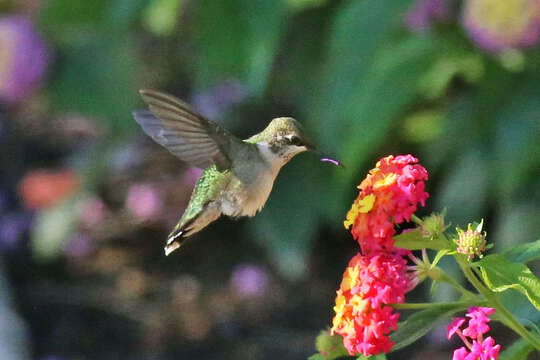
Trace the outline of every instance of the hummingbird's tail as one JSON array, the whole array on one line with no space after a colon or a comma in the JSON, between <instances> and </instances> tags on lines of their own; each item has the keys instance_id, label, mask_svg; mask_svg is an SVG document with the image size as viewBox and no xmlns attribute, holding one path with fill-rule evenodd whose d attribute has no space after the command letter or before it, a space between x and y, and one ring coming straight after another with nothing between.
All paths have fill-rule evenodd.
<instances>
[{"instance_id":1,"label":"hummingbird's tail","mask_svg":"<svg viewBox=\"0 0 540 360\"><path fill-rule=\"evenodd\" d=\"M185 239L196 233L221 216L221 208L219 203L215 202L208 202L198 209L189 212L189 207L188 209L174 229L169 235L165 247L165 255L168 255L177 249L180 248Z\"/></svg>"},{"instance_id":2,"label":"hummingbird's tail","mask_svg":"<svg viewBox=\"0 0 540 360\"><path fill-rule=\"evenodd\" d=\"M165 252L166 257L167 256L171 253L177 249L181 247L182 241L182 234L185 233L181 230L179 231L173 231L169 236L167 240L167 242L164 248Z\"/></svg>"}]
</instances>

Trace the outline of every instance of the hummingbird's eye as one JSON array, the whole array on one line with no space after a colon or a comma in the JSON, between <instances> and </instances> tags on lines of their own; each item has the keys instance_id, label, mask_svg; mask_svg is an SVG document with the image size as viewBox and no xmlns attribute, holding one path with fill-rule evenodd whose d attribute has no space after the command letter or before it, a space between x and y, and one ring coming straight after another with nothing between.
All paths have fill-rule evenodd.
<instances>
[{"instance_id":1,"label":"hummingbird's eye","mask_svg":"<svg viewBox=\"0 0 540 360\"><path fill-rule=\"evenodd\" d=\"M292 136L290 140L290 142L292 145L301 146L303 145L302 142L299 137L295 136Z\"/></svg>"}]
</instances>

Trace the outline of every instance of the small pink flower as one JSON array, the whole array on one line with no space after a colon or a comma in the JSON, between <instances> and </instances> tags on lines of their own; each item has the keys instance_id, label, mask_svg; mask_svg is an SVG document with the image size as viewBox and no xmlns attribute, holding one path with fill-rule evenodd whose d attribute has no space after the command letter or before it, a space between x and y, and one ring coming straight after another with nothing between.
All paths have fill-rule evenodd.
<instances>
[{"instance_id":1,"label":"small pink flower","mask_svg":"<svg viewBox=\"0 0 540 360\"><path fill-rule=\"evenodd\" d=\"M475 338L489 331L490 327L486 324L492 320L486 316L493 314L495 310L493 308L481 307L471 307L466 315L466 316L470 318L467 328L463 330L463 335L471 338Z\"/></svg>"},{"instance_id":2,"label":"small pink flower","mask_svg":"<svg viewBox=\"0 0 540 360\"><path fill-rule=\"evenodd\" d=\"M467 355L469 354L468 350L464 347L459 347L461 348L456 349L453 354L452 360L465 360Z\"/></svg>"},{"instance_id":3,"label":"small pink flower","mask_svg":"<svg viewBox=\"0 0 540 360\"><path fill-rule=\"evenodd\" d=\"M454 318L451 323L447 326L447 339L450 339L456 332L460 331L460 328L466 320L465 318Z\"/></svg>"},{"instance_id":4,"label":"small pink flower","mask_svg":"<svg viewBox=\"0 0 540 360\"><path fill-rule=\"evenodd\" d=\"M466 358L466 360L478 360L476 359L485 360L493 360L497 359L500 349L500 345L495 345L495 341L491 337L487 337L484 341L473 341L470 354Z\"/></svg>"},{"instance_id":5,"label":"small pink flower","mask_svg":"<svg viewBox=\"0 0 540 360\"><path fill-rule=\"evenodd\" d=\"M456 318L447 326L447 336L449 340L454 334L458 334L466 346L455 350L453 356L452 360L496 360L500 350L500 345L496 345L494 340L490 337L483 339L483 334L490 330L486 322L492 321L487 317L494 313L496 309L485 307L470 307L466 316L469 317L468 327L461 331L461 327L465 322L466 318Z\"/></svg>"},{"instance_id":6,"label":"small pink flower","mask_svg":"<svg viewBox=\"0 0 540 360\"><path fill-rule=\"evenodd\" d=\"M101 199L97 197L93 196L84 200L80 206L79 211L79 219L81 224L85 227L90 228L97 225L102 222L105 216L105 205Z\"/></svg>"},{"instance_id":7,"label":"small pink flower","mask_svg":"<svg viewBox=\"0 0 540 360\"><path fill-rule=\"evenodd\" d=\"M136 185L132 185L129 190L126 201L126 206L135 217L141 220L147 220L156 217L162 209L162 200L157 190L154 186L147 184L138 184Z\"/></svg>"}]
</instances>

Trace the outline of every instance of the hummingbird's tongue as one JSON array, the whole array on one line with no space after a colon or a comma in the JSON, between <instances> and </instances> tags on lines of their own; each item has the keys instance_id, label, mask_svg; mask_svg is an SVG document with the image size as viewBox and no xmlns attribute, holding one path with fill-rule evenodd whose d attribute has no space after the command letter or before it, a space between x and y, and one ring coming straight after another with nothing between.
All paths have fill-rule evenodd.
<instances>
[{"instance_id":1,"label":"hummingbird's tongue","mask_svg":"<svg viewBox=\"0 0 540 360\"><path fill-rule=\"evenodd\" d=\"M321 158L322 163L323 162L327 162L331 163L336 166L338 166L343 165L337 160L333 159L324 157L325 158Z\"/></svg>"}]
</instances>

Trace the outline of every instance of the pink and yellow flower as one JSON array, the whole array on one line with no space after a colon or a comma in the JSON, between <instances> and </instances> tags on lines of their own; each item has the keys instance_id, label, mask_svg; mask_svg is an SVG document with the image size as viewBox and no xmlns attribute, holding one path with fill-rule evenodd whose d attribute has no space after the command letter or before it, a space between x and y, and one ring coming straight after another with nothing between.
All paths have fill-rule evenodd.
<instances>
[{"instance_id":1,"label":"pink and yellow flower","mask_svg":"<svg viewBox=\"0 0 540 360\"><path fill-rule=\"evenodd\" d=\"M412 155L388 156L380 160L358 187L360 193L347 214L344 224L347 229L351 228L351 232L360 245L362 252L353 257L346 270L336 297L331 333L343 336L344 346L351 355L360 353L366 356L389 352L394 344L388 336L391 331L396 330L399 316L390 305L405 302L405 293L413 288L418 282L407 263L407 257L411 257L410 251L394 247L394 241L392 237L395 233L394 225L410 219L420 202L423 206L428 195L424 190L428 174Z\"/></svg>"},{"instance_id":2,"label":"pink and yellow flower","mask_svg":"<svg viewBox=\"0 0 540 360\"><path fill-rule=\"evenodd\" d=\"M397 329L397 323L399 316L389 304L398 303L403 303L405 299L405 293L408 288L407 261L398 253L382 253L366 255L357 254L350 262L343 276L340 288L337 292L334 318L331 334L340 334L344 339L344 345L351 355L361 353L367 356L390 351L393 345L388 336L391 331Z\"/></svg>"},{"instance_id":3,"label":"pink and yellow flower","mask_svg":"<svg viewBox=\"0 0 540 360\"><path fill-rule=\"evenodd\" d=\"M424 167L418 164L418 159L410 155L395 156L390 155L380 160L358 187L361 191L346 216L344 225L347 229L351 228L351 233L359 243L364 254L380 251L389 251L393 248L394 242L392 236L396 233L394 225L410 219L411 215L416 211L418 204L424 205L429 195L425 190L424 181L428 179L428 174Z\"/></svg>"}]
</instances>

